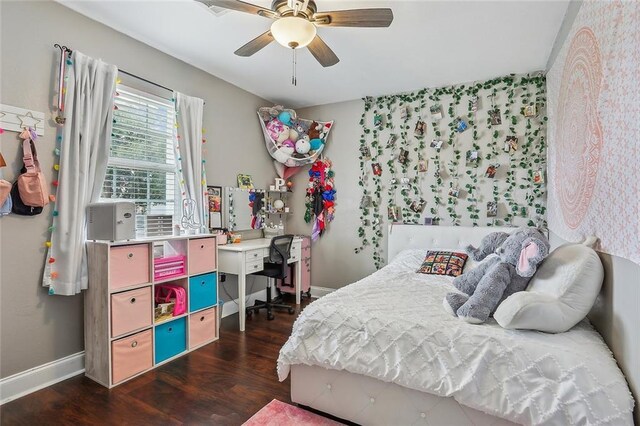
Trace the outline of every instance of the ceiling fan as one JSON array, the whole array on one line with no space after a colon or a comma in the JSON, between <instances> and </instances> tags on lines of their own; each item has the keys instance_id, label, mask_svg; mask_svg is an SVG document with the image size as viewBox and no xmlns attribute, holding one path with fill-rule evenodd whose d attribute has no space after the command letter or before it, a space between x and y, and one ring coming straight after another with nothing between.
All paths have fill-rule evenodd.
<instances>
[{"instance_id":1,"label":"ceiling fan","mask_svg":"<svg viewBox=\"0 0 640 426\"><path fill-rule=\"evenodd\" d=\"M311 0L274 0L269 10L265 8L238 0L197 0L207 6L233 10L257 15L274 21L269 30L249 42L234 52L237 56L251 56L275 40L280 44L293 50L307 47L311 53L322 66L329 67L339 62L339 58L335 54L317 34L317 27L389 27L393 20L392 9L386 8L358 9L334 11L318 12L315 2Z\"/></svg>"}]
</instances>

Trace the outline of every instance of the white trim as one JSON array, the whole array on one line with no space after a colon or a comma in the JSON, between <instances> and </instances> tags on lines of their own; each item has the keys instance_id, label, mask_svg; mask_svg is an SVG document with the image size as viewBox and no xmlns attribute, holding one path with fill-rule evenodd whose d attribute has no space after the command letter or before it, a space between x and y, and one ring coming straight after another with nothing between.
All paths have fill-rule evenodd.
<instances>
[{"instance_id":1,"label":"white trim","mask_svg":"<svg viewBox=\"0 0 640 426\"><path fill-rule=\"evenodd\" d=\"M239 299L237 298L232 301L224 301L222 308L222 318L235 314L239 312L239 306L238 308ZM247 299L246 306L252 306L255 302L255 300L266 300L266 289L247 295Z\"/></svg>"},{"instance_id":2,"label":"white trim","mask_svg":"<svg viewBox=\"0 0 640 426\"><path fill-rule=\"evenodd\" d=\"M77 375L82 374L85 370L84 351L47 363L13 375L0 380L0 405L16 399L49 386Z\"/></svg>"},{"instance_id":3,"label":"white trim","mask_svg":"<svg viewBox=\"0 0 640 426\"><path fill-rule=\"evenodd\" d=\"M337 289L315 286L311 286L310 289L312 298L319 298L335 291Z\"/></svg>"}]
</instances>

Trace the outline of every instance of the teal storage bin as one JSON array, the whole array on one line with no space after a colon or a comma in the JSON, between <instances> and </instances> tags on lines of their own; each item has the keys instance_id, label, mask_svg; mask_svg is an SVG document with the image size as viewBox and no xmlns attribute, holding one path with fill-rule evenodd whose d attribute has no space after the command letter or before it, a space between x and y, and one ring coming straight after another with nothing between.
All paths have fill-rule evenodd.
<instances>
[{"instance_id":1,"label":"teal storage bin","mask_svg":"<svg viewBox=\"0 0 640 426\"><path fill-rule=\"evenodd\" d=\"M186 322L187 318L183 317L160 325L155 328L155 362L156 364L179 354L187 349Z\"/></svg>"},{"instance_id":2,"label":"teal storage bin","mask_svg":"<svg viewBox=\"0 0 640 426\"><path fill-rule=\"evenodd\" d=\"M217 304L217 276L215 272L196 276L189 278L189 296L190 310L191 312L208 307L213 306Z\"/></svg>"}]
</instances>

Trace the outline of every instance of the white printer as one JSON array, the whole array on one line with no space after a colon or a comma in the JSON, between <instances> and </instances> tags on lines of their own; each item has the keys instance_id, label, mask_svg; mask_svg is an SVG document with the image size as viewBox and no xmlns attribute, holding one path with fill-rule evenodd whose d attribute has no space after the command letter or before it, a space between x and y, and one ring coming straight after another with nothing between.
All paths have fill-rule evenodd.
<instances>
[{"instance_id":1,"label":"white printer","mask_svg":"<svg viewBox=\"0 0 640 426\"><path fill-rule=\"evenodd\" d=\"M135 206L134 202L119 201L115 202L102 202L89 204L88 209L88 217L87 240L101 240L118 241L135 239L136 235L135 224Z\"/></svg>"}]
</instances>

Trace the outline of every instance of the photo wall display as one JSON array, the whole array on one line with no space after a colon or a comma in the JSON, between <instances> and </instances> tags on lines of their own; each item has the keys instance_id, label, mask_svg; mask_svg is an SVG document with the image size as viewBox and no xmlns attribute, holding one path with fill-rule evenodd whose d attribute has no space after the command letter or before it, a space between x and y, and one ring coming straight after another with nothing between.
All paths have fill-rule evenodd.
<instances>
[{"instance_id":1,"label":"photo wall display","mask_svg":"<svg viewBox=\"0 0 640 426\"><path fill-rule=\"evenodd\" d=\"M358 234L362 243L354 251L372 253L376 267L383 266L382 249L383 228L390 222L441 225L485 226L546 226L546 190L544 177L546 169L546 82L543 73L511 75L484 81L439 88L427 88L415 92L364 99L364 110L359 124L362 128L359 150L360 182L362 193Z\"/></svg>"}]
</instances>

